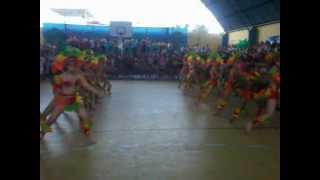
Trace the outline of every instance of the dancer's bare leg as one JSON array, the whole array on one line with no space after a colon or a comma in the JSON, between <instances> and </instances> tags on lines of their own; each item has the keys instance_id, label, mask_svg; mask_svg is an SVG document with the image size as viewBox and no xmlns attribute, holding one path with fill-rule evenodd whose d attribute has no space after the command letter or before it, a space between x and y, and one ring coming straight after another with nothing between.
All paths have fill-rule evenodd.
<instances>
[{"instance_id":1,"label":"dancer's bare leg","mask_svg":"<svg viewBox=\"0 0 320 180\"><path fill-rule=\"evenodd\" d=\"M276 103L277 103L276 99L269 99L267 102L266 110L265 114L259 116L259 118L264 118L262 120L258 119L258 122L257 121L257 120L253 121L249 121L246 125L246 131L247 133L251 132L252 128L257 125L259 125L257 124L266 120L267 119L272 117L276 109Z\"/></svg>"},{"instance_id":2,"label":"dancer's bare leg","mask_svg":"<svg viewBox=\"0 0 320 180\"><path fill-rule=\"evenodd\" d=\"M272 117L276 109L277 104L277 100L275 99L270 99L269 101L268 99L267 107L267 111L266 113L267 117Z\"/></svg>"},{"instance_id":3,"label":"dancer's bare leg","mask_svg":"<svg viewBox=\"0 0 320 180\"><path fill-rule=\"evenodd\" d=\"M211 85L207 86L209 87L204 87L200 88L200 94L197 99L196 104L199 108L201 104L202 106L203 101L208 97L211 92L213 88L213 86Z\"/></svg>"},{"instance_id":4,"label":"dancer's bare leg","mask_svg":"<svg viewBox=\"0 0 320 180\"><path fill-rule=\"evenodd\" d=\"M182 82L182 81L181 79L178 83L178 88L181 88Z\"/></svg>"},{"instance_id":5,"label":"dancer's bare leg","mask_svg":"<svg viewBox=\"0 0 320 180\"><path fill-rule=\"evenodd\" d=\"M217 105L216 106L214 114L215 115L219 114L219 112L221 112L227 104L232 91L232 89L228 89L230 88L226 89L222 92L221 99L219 100Z\"/></svg>"},{"instance_id":6,"label":"dancer's bare leg","mask_svg":"<svg viewBox=\"0 0 320 180\"><path fill-rule=\"evenodd\" d=\"M241 104L241 106L234 109L233 114L232 112L232 117L230 119L230 123L233 123L234 121L239 119L241 115L241 114L245 109L248 103L248 102L244 100Z\"/></svg>"},{"instance_id":7,"label":"dancer's bare leg","mask_svg":"<svg viewBox=\"0 0 320 180\"><path fill-rule=\"evenodd\" d=\"M78 108L77 112L79 116L80 124L82 130L84 134L87 138L88 139L90 144L94 144L96 143L94 139L92 138L91 131L92 121L91 121L87 112L84 106L82 104L79 109Z\"/></svg>"},{"instance_id":8,"label":"dancer's bare leg","mask_svg":"<svg viewBox=\"0 0 320 180\"><path fill-rule=\"evenodd\" d=\"M85 91L83 96L84 98L84 105L87 110L90 111L90 104L89 93L86 91Z\"/></svg>"},{"instance_id":9,"label":"dancer's bare leg","mask_svg":"<svg viewBox=\"0 0 320 180\"><path fill-rule=\"evenodd\" d=\"M41 114L40 112L40 120L42 120L46 118L52 111L54 107L54 105L53 101L54 103L53 98L48 105L44 110Z\"/></svg>"},{"instance_id":10,"label":"dancer's bare leg","mask_svg":"<svg viewBox=\"0 0 320 180\"><path fill-rule=\"evenodd\" d=\"M93 102L93 94L91 92L87 91L87 110L91 112L93 109L94 111Z\"/></svg>"},{"instance_id":11,"label":"dancer's bare leg","mask_svg":"<svg viewBox=\"0 0 320 180\"><path fill-rule=\"evenodd\" d=\"M112 85L108 79L106 83L107 84L108 88L107 86L107 91L109 94L110 95L111 95L111 91Z\"/></svg>"},{"instance_id":12,"label":"dancer's bare leg","mask_svg":"<svg viewBox=\"0 0 320 180\"><path fill-rule=\"evenodd\" d=\"M107 84L108 83L104 80L102 84L102 88L104 92L105 95L107 92L107 87L106 89Z\"/></svg>"},{"instance_id":13,"label":"dancer's bare leg","mask_svg":"<svg viewBox=\"0 0 320 180\"><path fill-rule=\"evenodd\" d=\"M51 127L52 124L56 122L58 118L61 114L64 111L60 108L54 107L51 113L51 114L47 120L45 121L46 125L47 126L49 127L47 128ZM40 138L42 139L46 133L46 131L42 131L40 134Z\"/></svg>"}]
</instances>

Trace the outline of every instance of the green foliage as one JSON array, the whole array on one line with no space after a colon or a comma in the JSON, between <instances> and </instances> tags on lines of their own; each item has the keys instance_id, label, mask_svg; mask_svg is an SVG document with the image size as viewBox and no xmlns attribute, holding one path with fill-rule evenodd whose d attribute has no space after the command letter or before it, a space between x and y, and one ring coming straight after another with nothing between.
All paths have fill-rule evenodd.
<instances>
[{"instance_id":1,"label":"green foliage","mask_svg":"<svg viewBox=\"0 0 320 180\"><path fill-rule=\"evenodd\" d=\"M238 49L247 49L249 46L249 41L245 39L244 40L240 40L236 45L235 43L235 47Z\"/></svg>"}]
</instances>

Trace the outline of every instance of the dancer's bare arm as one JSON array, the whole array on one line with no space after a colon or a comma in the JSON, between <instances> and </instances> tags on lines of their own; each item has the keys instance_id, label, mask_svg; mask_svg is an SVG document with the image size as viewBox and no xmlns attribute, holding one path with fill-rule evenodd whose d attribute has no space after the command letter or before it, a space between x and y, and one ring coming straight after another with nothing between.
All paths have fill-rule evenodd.
<instances>
[{"instance_id":1,"label":"dancer's bare arm","mask_svg":"<svg viewBox=\"0 0 320 180\"><path fill-rule=\"evenodd\" d=\"M84 76L80 75L79 74L79 79L82 86L86 89L90 91L100 97L103 96L103 93L92 86L91 86L85 78Z\"/></svg>"}]
</instances>

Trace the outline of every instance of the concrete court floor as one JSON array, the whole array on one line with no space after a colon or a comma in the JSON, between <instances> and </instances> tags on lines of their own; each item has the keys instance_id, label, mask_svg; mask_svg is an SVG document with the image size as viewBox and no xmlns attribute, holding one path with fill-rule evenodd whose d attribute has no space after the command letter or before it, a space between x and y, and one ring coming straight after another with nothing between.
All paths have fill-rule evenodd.
<instances>
[{"instance_id":1,"label":"concrete court floor","mask_svg":"<svg viewBox=\"0 0 320 180\"><path fill-rule=\"evenodd\" d=\"M268 126L253 130L248 136L243 131L244 120L230 124L224 115L216 116L209 112L209 103L200 109L196 109L193 104L194 100L191 94L184 95L177 87L177 82L153 81L112 81L113 87L111 97L106 96L92 114L94 122L93 135L97 143L93 145L88 145L80 131L78 120L74 114L62 115L53 127L53 132L47 135L40 145L40 175L42 180L155 180L275 180L280 179L280 133L279 112ZM41 110L45 107L52 96L50 85L46 83L40 83L40 100Z\"/></svg>"}]
</instances>

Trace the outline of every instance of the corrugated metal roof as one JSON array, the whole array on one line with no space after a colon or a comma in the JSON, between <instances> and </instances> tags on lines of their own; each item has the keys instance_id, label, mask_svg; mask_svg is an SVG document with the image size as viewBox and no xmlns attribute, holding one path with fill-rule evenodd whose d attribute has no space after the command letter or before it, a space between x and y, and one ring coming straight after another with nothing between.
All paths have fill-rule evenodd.
<instances>
[{"instance_id":1,"label":"corrugated metal roof","mask_svg":"<svg viewBox=\"0 0 320 180\"><path fill-rule=\"evenodd\" d=\"M280 0L201 0L206 6L214 15L217 19L226 32L231 31L242 28L266 23L274 21L280 21Z\"/></svg>"}]
</instances>

